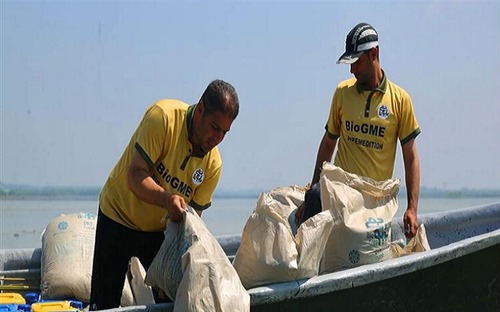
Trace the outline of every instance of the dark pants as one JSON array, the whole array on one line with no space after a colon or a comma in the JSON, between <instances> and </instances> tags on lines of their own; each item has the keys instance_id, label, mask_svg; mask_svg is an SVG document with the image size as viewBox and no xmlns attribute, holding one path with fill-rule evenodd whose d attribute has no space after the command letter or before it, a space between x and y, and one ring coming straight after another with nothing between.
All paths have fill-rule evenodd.
<instances>
[{"instance_id":1,"label":"dark pants","mask_svg":"<svg viewBox=\"0 0 500 312\"><path fill-rule=\"evenodd\" d=\"M96 232L91 287L90 310L101 310L119 307L125 280L125 276L128 269L128 265L130 258L136 256L147 271L157 253L164 239L164 232L147 232L135 231L116 222L104 215L99 208Z\"/></svg>"},{"instance_id":2,"label":"dark pants","mask_svg":"<svg viewBox=\"0 0 500 312\"><path fill-rule=\"evenodd\" d=\"M322 211L320 187L319 182L311 186L309 190L305 193L304 206L304 211L302 215L302 219L300 220L300 224L307 220L309 218L313 216Z\"/></svg>"}]
</instances>

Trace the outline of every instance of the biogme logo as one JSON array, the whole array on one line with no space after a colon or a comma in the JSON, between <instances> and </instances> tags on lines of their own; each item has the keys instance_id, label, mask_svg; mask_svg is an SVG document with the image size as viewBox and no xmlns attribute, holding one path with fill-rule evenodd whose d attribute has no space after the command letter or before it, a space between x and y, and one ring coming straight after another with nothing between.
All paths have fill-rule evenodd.
<instances>
[{"instance_id":1,"label":"biogme logo","mask_svg":"<svg viewBox=\"0 0 500 312\"><path fill-rule=\"evenodd\" d=\"M204 172L201 168L197 168L193 174L192 179L194 184L198 185L202 183L204 178Z\"/></svg>"},{"instance_id":2,"label":"biogme logo","mask_svg":"<svg viewBox=\"0 0 500 312\"><path fill-rule=\"evenodd\" d=\"M387 118L390 114L390 112L386 104L381 104L378 109L378 114L379 118L383 119L383 120L387 119Z\"/></svg>"}]
</instances>

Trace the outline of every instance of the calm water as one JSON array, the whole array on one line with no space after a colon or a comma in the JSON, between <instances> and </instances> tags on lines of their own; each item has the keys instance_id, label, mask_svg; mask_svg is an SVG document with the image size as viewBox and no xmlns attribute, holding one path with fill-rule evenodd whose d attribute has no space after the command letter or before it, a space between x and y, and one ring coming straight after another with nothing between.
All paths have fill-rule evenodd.
<instances>
[{"instance_id":1,"label":"calm water","mask_svg":"<svg viewBox=\"0 0 500 312\"><path fill-rule=\"evenodd\" d=\"M50 221L61 214L68 214L82 212L97 214L98 201L89 200L0 200L0 249L7 248L29 248L41 246L40 238L43 231ZM202 217L212 234L216 235L240 234L248 218L254 209L258 198L214 198L212 207L204 212ZM466 208L500 201L500 197L493 197L483 198L472 197L468 198L420 198L419 203L419 214ZM402 216L406 203L406 199L400 199L400 208L396 217Z\"/></svg>"}]
</instances>

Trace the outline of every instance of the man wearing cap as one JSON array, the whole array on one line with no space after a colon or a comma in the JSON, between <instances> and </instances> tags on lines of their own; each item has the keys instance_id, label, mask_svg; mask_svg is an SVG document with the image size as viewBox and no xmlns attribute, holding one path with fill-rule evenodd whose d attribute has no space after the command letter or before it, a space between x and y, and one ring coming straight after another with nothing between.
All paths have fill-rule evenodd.
<instances>
[{"instance_id":1,"label":"man wearing cap","mask_svg":"<svg viewBox=\"0 0 500 312\"><path fill-rule=\"evenodd\" d=\"M366 23L359 23L346 36L346 50L336 63L350 64L350 71L355 77L341 82L334 93L329 116L318 151L310 190L306 194L304 204L299 207L296 213L296 220L300 223L321 210L319 188L319 176L323 162L331 160L334 150L338 142L338 150L334 161L335 165L351 173L372 178L379 181L392 178L397 144L399 138L403 155L407 193L407 208L403 217L405 233L408 238L415 236L418 227L417 218L417 211L420 182L420 164L415 139L421 133L414 111L410 96L405 90L388 80L380 65L379 57L378 34L372 26Z\"/></svg>"}]
</instances>

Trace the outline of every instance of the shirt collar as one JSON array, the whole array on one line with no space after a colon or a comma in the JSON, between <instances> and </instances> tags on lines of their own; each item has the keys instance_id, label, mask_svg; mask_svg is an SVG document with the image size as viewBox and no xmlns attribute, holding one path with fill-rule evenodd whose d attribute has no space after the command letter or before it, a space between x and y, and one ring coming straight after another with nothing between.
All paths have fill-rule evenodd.
<instances>
[{"instance_id":1,"label":"shirt collar","mask_svg":"<svg viewBox=\"0 0 500 312\"><path fill-rule=\"evenodd\" d=\"M382 69L382 73L383 75L381 83L373 90L363 90L360 85L356 83L356 88L359 94L360 93L364 91L378 91L385 94L387 86L387 81L386 76L384 71Z\"/></svg>"},{"instance_id":2,"label":"shirt collar","mask_svg":"<svg viewBox=\"0 0 500 312\"><path fill-rule=\"evenodd\" d=\"M186 124L188 133L188 141L190 142L192 149L191 156L196 157L203 158L206 154L207 156L207 152L201 151L203 152L195 152L195 146L189 140L191 138L193 131L193 127L194 115L197 105L198 104L193 104L188 107L187 111L186 120Z\"/></svg>"},{"instance_id":3,"label":"shirt collar","mask_svg":"<svg viewBox=\"0 0 500 312\"><path fill-rule=\"evenodd\" d=\"M193 104L195 105L190 105L187 110L186 121L187 128L188 132L188 138L190 138L192 134L192 130L193 124L194 114L197 104Z\"/></svg>"}]
</instances>

